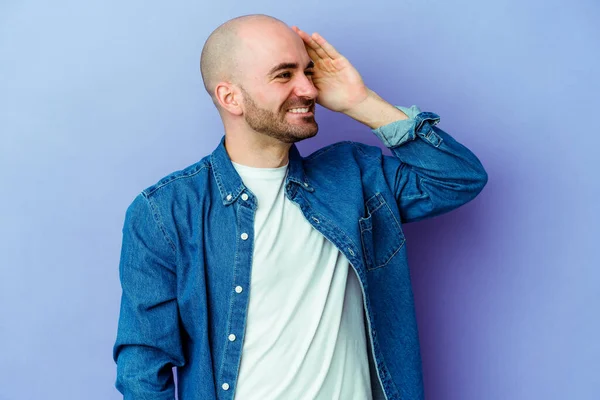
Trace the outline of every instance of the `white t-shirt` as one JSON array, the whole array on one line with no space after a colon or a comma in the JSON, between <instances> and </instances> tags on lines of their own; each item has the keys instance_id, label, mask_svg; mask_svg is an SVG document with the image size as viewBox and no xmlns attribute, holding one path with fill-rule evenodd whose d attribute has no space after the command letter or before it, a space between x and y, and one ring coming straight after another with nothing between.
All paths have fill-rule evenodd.
<instances>
[{"instance_id":1,"label":"white t-shirt","mask_svg":"<svg viewBox=\"0 0 600 400\"><path fill-rule=\"evenodd\" d=\"M305 219L298 205L286 198L284 184L288 166L276 168L255 168L233 163L234 167L247 187L256 195L258 203L254 228L255 237L247 320L240 368L235 395L235 400L293 400L316 399L371 400L371 387L363 309L363 300L360 284L346 257Z\"/></svg>"}]
</instances>

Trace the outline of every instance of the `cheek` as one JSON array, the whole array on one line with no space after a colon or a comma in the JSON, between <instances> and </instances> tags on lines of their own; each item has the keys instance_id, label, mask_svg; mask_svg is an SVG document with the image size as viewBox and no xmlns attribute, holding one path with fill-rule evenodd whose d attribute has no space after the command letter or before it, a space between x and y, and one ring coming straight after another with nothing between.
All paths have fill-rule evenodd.
<instances>
[{"instance_id":1,"label":"cheek","mask_svg":"<svg viewBox=\"0 0 600 400\"><path fill-rule=\"evenodd\" d=\"M277 112L284 113L286 112L287 104L289 104L289 97L282 93L276 93L278 94L273 94L273 96L266 100L266 104L269 109Z\"/></svg>"},{"instance_id":2,"label":"cheek","mask_svg":"<svg viewBox=\"0 0 600 400\"><path fill-rule=\"evenodd\" d=\"M272 91L263 89L262 91L258 91L258 95L255 98L261 108L268 110L278 110L282 105L282 103L286 100L281 98L278 94Z\"/></svg>"},{"instance_id":3,"label":"cheek","mask_svg":"<svg viewBox=\"0 0 600 400\"><path fill-rule=\"evenodd\" d=\"M290 93L286 90L285 85L275 82L261 89L260 95L263 100L265 104L268 104L272 106L279 107L289 99Z\"/></svg>"},{"instance_id":4,"label":"cheek","mask_svg":"<svg viewBox=\"0 0 600 400\"><path fill-rule=\"evenodd\" d=\"M263 86L256 85L253 89L254 94L253 98L259 108L267 110L277 113L286 113L286 104L288 104L292 94L281 85L274 83L271 85Z\"/></svg>"}]
</instances>

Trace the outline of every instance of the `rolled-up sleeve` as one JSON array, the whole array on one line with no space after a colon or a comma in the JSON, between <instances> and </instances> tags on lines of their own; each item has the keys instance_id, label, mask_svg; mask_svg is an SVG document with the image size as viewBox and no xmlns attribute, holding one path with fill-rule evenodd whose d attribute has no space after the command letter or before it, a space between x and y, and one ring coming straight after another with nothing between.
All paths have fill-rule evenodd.
<instances>
[{"instance_id":1,"label":"rolled-up sleeve","mask_svg":"<svg viewBox=\"0 0 600 400\"><path fill-rule=\"evenodd\" d=\"M440 116L432 112L422 112L417 106L407 107L395 106L410 117L380 127L371 131L392 151L393 156L382 155L383 171L395 195L403 222L412 222L435 216L447 212L464 204L476 197L487 183L488 175L479 159L466 147L436 125L440 122Z\"/></svg>"}]
</instances>

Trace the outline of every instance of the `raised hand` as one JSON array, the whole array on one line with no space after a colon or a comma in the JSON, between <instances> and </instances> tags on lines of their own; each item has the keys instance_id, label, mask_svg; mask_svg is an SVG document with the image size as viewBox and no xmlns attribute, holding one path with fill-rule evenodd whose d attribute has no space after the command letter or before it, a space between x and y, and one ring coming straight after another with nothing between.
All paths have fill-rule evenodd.
<instances>
[{"instance_id":1,"label":"raised hand","mask_svg":"<svg viewBox=\"0 0 600 400\"><path fill-rule=\"evenodd\" d=\"M322 106L334 111L346 113L361 103L368 97L369 91L365 85L360 74L349 61L321 36L317 32L310 35L293 25L292 29L303 39L307 52L315 65L314 69L313 82L319 93L316 101Z\"/></svg>"}]
</instances>

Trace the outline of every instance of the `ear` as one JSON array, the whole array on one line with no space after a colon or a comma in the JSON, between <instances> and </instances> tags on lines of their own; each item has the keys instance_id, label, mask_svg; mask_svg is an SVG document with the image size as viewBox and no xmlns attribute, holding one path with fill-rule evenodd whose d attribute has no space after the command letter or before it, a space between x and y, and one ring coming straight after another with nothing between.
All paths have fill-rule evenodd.
<instances>
[{"instance_id":1,"label":"ear","mask_svg":"<svg viewBox=\"0 0 600 400\"><path fill-rule=\"evenodd\" d=\"M241 106L241 93L231 83L227 82L220 82L216 85L215 92L215 96L221 107L231 113L238 116L243 114L243 110Z\"/></svg>"}]
</instances>

